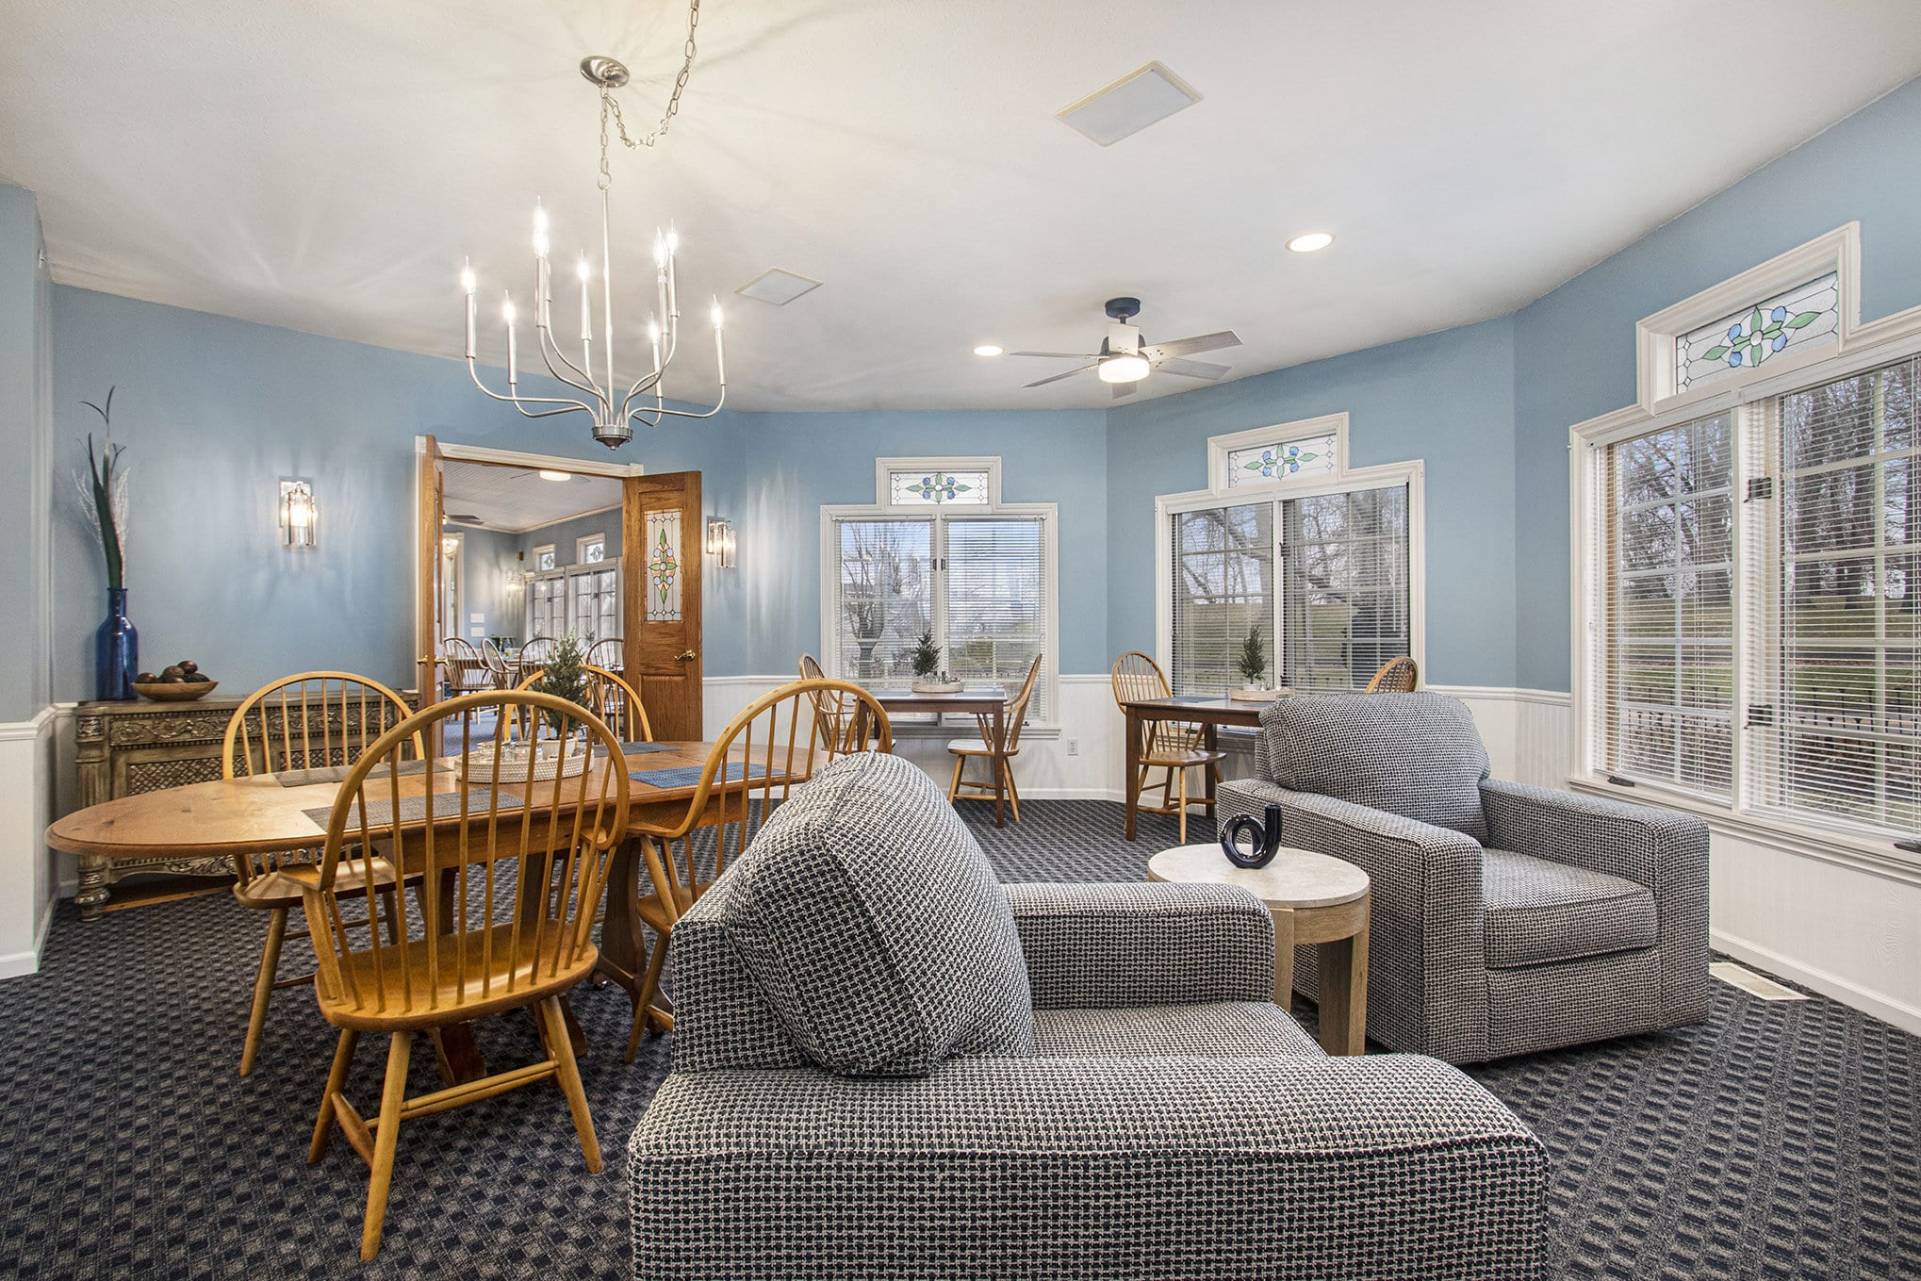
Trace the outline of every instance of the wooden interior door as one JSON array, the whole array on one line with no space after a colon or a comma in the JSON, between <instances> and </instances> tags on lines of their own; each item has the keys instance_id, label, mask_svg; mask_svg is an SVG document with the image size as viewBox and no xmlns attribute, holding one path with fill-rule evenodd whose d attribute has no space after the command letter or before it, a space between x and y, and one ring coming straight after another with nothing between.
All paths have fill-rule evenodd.
<instances>
[{"instance_id":1,"label":"wooden interior door","mask_svg":"<svg viewBox=\"0 0 1921 1281\"><path fill-rule=\"evenodd\" d=\"M656 739L686 741L703 740L701 584L703 541L700 472L684 472L628 478L624 483L623 532L625 674L641 695Z\"/></svg>"},{"instance_id":2,"label":"wooden interior door","mask_svg":"<svg viewBox=\"0 0 1921 1281\"><path fill-rule=\"evenodd\" d=\"M436 439L429 434L417 459L417 505L416 678L419 708L423 710L438 700L440 685L440 645L444 630L441 538L444 521L444 462Z\"/></svg>"}]
</instances>

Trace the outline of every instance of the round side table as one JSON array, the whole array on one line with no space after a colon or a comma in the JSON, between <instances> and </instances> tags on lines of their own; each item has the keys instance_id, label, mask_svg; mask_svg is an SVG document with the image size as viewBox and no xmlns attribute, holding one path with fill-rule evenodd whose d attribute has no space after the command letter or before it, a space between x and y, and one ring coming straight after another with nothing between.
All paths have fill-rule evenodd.
<instances>
[{"instance_id":1,"label":"round side table","mask_svg":"<svg viewBox=\"0 0 1921 1281\"><path fill-rule=\"evenodd\" d=\"M1147 869L1150 882L1231 884L1249 890L1266 903L1274 922L1276 951L1273 1000L1285 1010L1291 1006L1295 946L1318 945L1320 1041L1327 1053L1339 1055L1361 1055L1365 1049L1367 965L1371 900L1368 873L1353 864L1313 851L1283 847L1266 867L1248 870L1233 865L1216 844L1176 846L1152 856Z\"/></svg>"}]
</instances>

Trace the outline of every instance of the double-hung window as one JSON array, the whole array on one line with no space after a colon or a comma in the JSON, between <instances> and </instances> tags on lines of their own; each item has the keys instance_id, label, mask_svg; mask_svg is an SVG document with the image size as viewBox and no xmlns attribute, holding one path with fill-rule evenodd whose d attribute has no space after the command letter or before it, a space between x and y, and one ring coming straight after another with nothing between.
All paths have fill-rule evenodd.
<instances>
[{"instance_id":1,"label":"double-hung window","mask_svg":"<svg viewBox=\"0 0 1921 1281\"><path fill-rule=\"evenodd\" d=\"M1574 428L1577 515L1576 700L1581 776L1675 793L1732 813L1794 820L1913 849L1921 824L1921 447L1916 388L1921 375L1921 325L1854 326L1850 255L1821 256L1845 234L1835 233L1737 279L1755 301L1744 308L1724 285L1643 323L1642 404ZM1703 376L1704 360L1721 361L1713 377ZM1691 367L1685 353L1708 342Z\"/></svg>"},{"instance_id":2,"label":"double-hung window","mask_svg":"<svg viewBox=\"0 0 1921 1281\"><path fill-rule=\"evenodd\" d=\"M1406 654L1420 659L1418 608L1420 463L1349 469L1345 414L1213 438L1210 442L1211 489L1157 499L1159 560L1164 567L1158 610L1161 658L1176 694L1220 695L1247 682L1242 661L1252 636L1266 665L1263 684L1302 689L1362 689L1386 661Z\"/></svg>"},{"instance_id":3,"label":"double-hung window","mask_svg":"<svg viewBox=\"0 0 1921 1281\"><path fill-rule=\"evenodd\" d=\"M914 678L913 654L920 636L932 633L944 670L968 684L1019 686L1037 655L1043 660L1030 715L1042 722L1053 720L1058 666L1053 574L1056 541L1054 504L1006 504L999 500L1000 459L878 459L874 506L822 508L822 639L827 673L877 689L905 689Z\"/></svg>"}]
</instances>

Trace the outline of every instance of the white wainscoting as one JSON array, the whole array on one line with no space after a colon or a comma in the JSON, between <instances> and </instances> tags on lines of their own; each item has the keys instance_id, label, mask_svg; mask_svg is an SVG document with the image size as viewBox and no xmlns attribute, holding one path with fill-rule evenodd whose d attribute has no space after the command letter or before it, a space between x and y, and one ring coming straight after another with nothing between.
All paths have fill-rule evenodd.
<instances>
[{"instance_id":1,"label":"white wainscoting","mask_svg":"<svg viewBox=\"0 0 1921 1281\"><path fill-rule=\"evenodd\" d=\"M42 836L54 812L55 748L55 708L47 707L29 721L0 724L0 979L34 973L39 967L40 954L51 919L56 886L55 866Z\"/></svg>"}]
</instances>

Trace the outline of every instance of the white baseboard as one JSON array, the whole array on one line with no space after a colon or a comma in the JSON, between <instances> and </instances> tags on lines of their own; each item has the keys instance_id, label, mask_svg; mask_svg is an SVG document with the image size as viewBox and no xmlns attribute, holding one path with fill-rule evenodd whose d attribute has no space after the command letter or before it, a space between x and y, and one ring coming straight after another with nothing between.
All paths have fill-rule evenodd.
<instances>
[{"instance_id":1,"label":"white baseboard","mask_svg":"<svg viewBox=\"0 0 1921 1281\"><path fill-rule=\"evenodd\" d=\"M55 913L51 910L44 910L40 915L31 950L16 952L0 955L0 980L38 973L46 941Z\"/></svg>"},{"instance_id":2,"label":"white baseboard","mask_svg":"<svg viewBox=\"0 0 1921 1281\"><path fill-rule=\"evenodd\" d=\"M1921 1036L1921 1007L1904 1002L1822 969L1802 963L1773 949L1716 929L1710 929L1710 938L1713 948L1735 959L1801 985L1916 1036Z\"/></svg>"}]
</instances>

